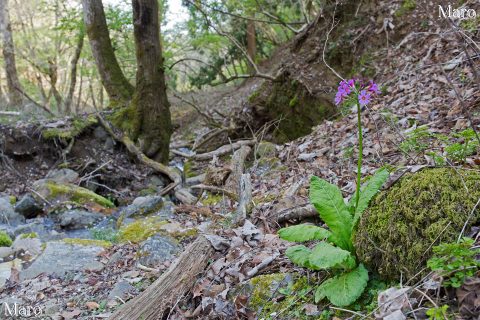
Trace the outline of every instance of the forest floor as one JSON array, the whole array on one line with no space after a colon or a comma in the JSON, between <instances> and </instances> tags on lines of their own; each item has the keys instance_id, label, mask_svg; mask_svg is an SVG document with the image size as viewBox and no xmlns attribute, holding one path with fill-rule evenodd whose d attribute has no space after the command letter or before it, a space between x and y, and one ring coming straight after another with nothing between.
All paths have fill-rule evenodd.
<instances>
[{"instance_id":1,"label":"forest floor","mask_svg":"<svg viewBox=\"0 0 480 320\"><path fill-rule=\"evenodd\" d=\"M181 198L179 194L159 195L170 181L147 165L140 163L91 116L58 119L36 123L16 121L0 125L3 138L1 152L0 208L15 222L7 221L0 227L15 239L11 248L0 252L1 302L40 306L44 315L54 319L100 319L110 317L119 307L144 291L173 265L175 260L200 234L219 236L210 238L216 249L205 272L197 278L192 290L174 298L174 304L164 318L281 319L318 318L328 306L312 304L311 299L301 297L279 310L271 309L269 303L287 300L288 293L279 289L259 291L264 275L304 275L314 284L317 277L293 265L283 254L291 244L279 239L276 232L280 227L303 221L321 222L308 207L309 178L314 174L340 187L345 197L349 198L355 189L358 146L355 110L315 126L310 134L283 144L268 142L274 122L249 130L239 130L235 121L247 112L249 98L262 84L264 80L252 79L237 87L233 86L171 98L174 123L177 129L172 139L171 167L176 167L182 178L180 189L188 190L195 199ZM438 165L434 154L443 154L448 145L465 142L463 138L453 134L480 124L480 80L473 70L478 69L478 58L468 57L463 49L465 40L448 28L442 29L432 26L419 33L413 26L407 31L399 24L400 36L382 18L368 25L386 45L369 54L362 67L368 68L382 88L382 95L363 111L364 141L362 176L366 178L385 165L394 172L384 188L388 188L407 172L416 172L425 167ZM238 175L234 153L239 150L246 150L245 171L251 177L253 205L243 226L235 226L235 213L238 208ZM284 64L298 69L305 82L322 83L321 74L313 70L325 67L320 56L309 70L303 56L292 53ZM479 171L480 155L473 153L462 158L461 167ZM357 311L340 313L340 317L374 318L372 309L361 308ZM103 197L94 201L81 201L78 187L90 190ZM48 180L71 189L51 191ZM383 3L377 10L378 15L387 11L391 4ZM414 317L425 318L425 312L419 305ZM17 210L20 203L27 204L27 210ZM448 138L441 141L433 136L441 134ZM453 167L460 167L459 163L448 163Z\"/></svg>"}]
</instances>

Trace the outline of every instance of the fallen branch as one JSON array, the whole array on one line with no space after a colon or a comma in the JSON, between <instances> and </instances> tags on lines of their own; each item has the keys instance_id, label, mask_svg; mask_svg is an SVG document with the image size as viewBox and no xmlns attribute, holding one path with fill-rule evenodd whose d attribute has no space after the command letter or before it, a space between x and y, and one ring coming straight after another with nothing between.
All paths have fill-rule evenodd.
<instances>
[{"instance_id":1,"label":"fallen branch","mask_svg":"<svg viewBox=\"0 0 480 320\"><path fill-rule=\"evenodd\" d=\"M199 160L208 160L214 157L215 156L221 156L232 152L242 147L243 146L251 146L255 144L257 140L243 140L228 144L230 145L225 145L213 151L201 154L194 155L192 159Z\"/></svg>"},{"instance_id":2,"label":"fallen branch","mask_svg":"<svg viewBox=\"0 0 480 320\"><path fill-rule=\"evenodd\" d=\"M0 115L5 116L19 116L20 114L20 112L8 111L0 111Z\"/></svg>"},{"instance_id":3,"label":"fallen branch","mask_svg":"<svg viewBox=\"0 0 480 320\"><path fill-rule=\"evenodd\" d=\"M128 151L137 157L140 162L165 175L171 179L172 183L163 189L160 193L162 195L166 194L172 190L177 186L181 184L182 180L181 175L175 171L168 167L147 157L134 143L129 137L122 133L117 135L113 130L109 123L99 114L96 115L102 125L111 136L117 141L125 145Z\"/></svg>"},{"instance_id":4,"label":"fallen branch","mask_svg":"<svg viewBox=\"0 0 480 320\"><path fill-rule=\"evenodd\" d=\"M151 320L163 319L176 302L177 297L183 296L192 289L198 276L203 273L208 263L214 254L214 250L209 241L203 236L199 236L193 243L189 245L174 264L158 279L143 292L138 296L124 305L111 316L110 319L121 320L136 320L138 319Z\"/></svg>"},{"instance_id":5,"label":"fallen branch","mask_svg":"<svg viewBox=\"0 0 480 320\"><path fill-rule=\"evenodd\" d=\"M275 254L265 259L258 265L249 271L247 273L247 279L249 279L255 276L260 271L266 267L276 259L280 254L277 251Z\"/></svg>"},{"instance_id":6,"label":"fallen branch","mask_svg":"<svg viewBox=\"0 0 480 320\"><path fill-rule=\"evenodd\" d=\"M214 186L202 184L198 184L198 185L191 186L191 189L199 189L209 191L215 193L224 194L233 200L238 202L239 201L239 197L234 193L222 188Z\"/></svg>"},{"instance_id":7,"label":"fallen branch","mask_svg":"<svg viewBox=\"0 0 480 320\"><path fill-rule=\"evenodd\" d=\"M283 210L278 213L277 222L280 223L286 222L292 220L303 220L309 218L318 217L318 213L314 207L310 204L306 204L306 205L289 208L285 210Z\"/></svg>"}]
</instances>

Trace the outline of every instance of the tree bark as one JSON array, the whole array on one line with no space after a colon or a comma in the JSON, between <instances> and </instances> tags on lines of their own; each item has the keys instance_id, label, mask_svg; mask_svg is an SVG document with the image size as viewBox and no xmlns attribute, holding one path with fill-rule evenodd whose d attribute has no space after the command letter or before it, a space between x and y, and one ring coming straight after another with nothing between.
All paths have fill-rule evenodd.
<instances>
[{"instance_id":1,"label":"tree bark","mask_svg":"<svg viewBox=\"0 0 480 320\"><path fill-rule=\"evenodd\" d=\"M5 62L5 68L7 80L7 85L9 101L9 106L21 106L23 98L19 90L22 90L18 77L16 66L14 46L9 14L8 7L8 0L0 0L0 27L3 40L3 54Z\"/></svg>"},{"instance_id":2,"label":"tree bark","mask_svg":"<svg viewBox=\"0 0 480 320\"><path fill-rule=\"evenodd\" d=\"M209 241L203 236L199 236L193 243L189 245L167 272L165 273L137 297L130 301L111 316L110 319L121 320L135 320L139 319L148 320L154 320L164 319L168 310L174 306L176 302L192 289L198 276L203 273L209 261L214 254L214 250Z\"/></svg>"},{"instance_id":3,"label":"tree bark","mask_svg":"<svg viewBox=\"0 0 480 320\"><path fill-rule=\"evenodd\" d=\"M110 39L103 6L101 0L82 0L84 15L84 21L92 52L95 59L102 83L112 103L124 106L128 104L132 97L134 89L125 77L119 65L114 52Z\"/></svg>"},{"instance_id":4,"label":"tree bark","mask_svg":"<svg viewBox=\"0 0 480 320\"><path fill-rule=\"evenodd\" d=\"M134 29L137 62L136 89L132 103L137 118L138 130L134 134L134 138L146 155L161 163L168 163L169 145L172 128L169 106L166 91L166 85L163 67L162 50L160 42L159 10L157 0L132 0Z\"/></svg>"},{"instance_id":5,"label":"tree bark","mask_svg":"<svg viewBox=\"0 0 480 320\"><path fill-rule=\"evenodd\" d=\"M255 21L251 20L250 19L247 23L247 53L251 60L255 62L256 58L257 51L256 40L256 34ZM253 66L249 64L249 70L252 74L255 70Z\"/></svg>"},{"instance_id":6,"label":"tree bark","mask_svg":"<svg viewBox=\"0 0 480 320\"><path fill-rule=\"evenodd\" d=\"M83 27L78 34L77 44L74 55L71 62L70 71L70 83L68 93L64 103L64 110L66 115L71 114L72 110L72 105L73 97L76 85L77 71L77 67L83 47L84 41L84 37L85 35Z\"/></svg>"}]
</instances>

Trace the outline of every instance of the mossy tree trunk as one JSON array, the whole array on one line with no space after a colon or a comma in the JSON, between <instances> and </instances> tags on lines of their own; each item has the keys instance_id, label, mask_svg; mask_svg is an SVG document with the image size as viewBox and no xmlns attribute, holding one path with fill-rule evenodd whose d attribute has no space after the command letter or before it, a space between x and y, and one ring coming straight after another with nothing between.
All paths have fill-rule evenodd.
<instances>
[{"instance_id":1,"label":"mossy tree trunk","mask_svg":"<svg viewBox=\"0 0 480 320\"><path fill-rule=\"evenodd\" d=\"M19 90L22 90L18 77L16 66L14 47L12 32L9 15L8 6L8 0L0 0L0 27L2 40L3 53L7 83L9 102L9 106L21 106L23 98Z\"/></svg>"},{"instance_id":2,"label":"mossy tree trunk","mask_svg":"<svg viewBox=\"0 0 480 320\"><path fill-rule=\"evenodd\" d=\"M162 51L160 40L159 9L157 0L132 0L135 44L137 61L136 88L132 87L125 77L116 59L110 40L103 7L100 0L83 0L84 18L87 33L102 81L112 103L120 107L126 107L117 111L113 118L115 124L125 130L132 139L148 157L162 163L168 162L170 136L172 132L172 127L163 66Z\"/></svg>"},{"instance_id":3,"label":"mossy tree trunk","mask_svg":"<svg viewBox=\"0 0 480 320\"><path fill-rule=\"evenodd\" d=\"M135 108L139 129L134 136L146 155L162 163L166 163L168 159L170 137L172 132L172 128L163 67L162 50L160 42L159 10L157 0L132 0L133 10L134 32L137 62L136 89L132 103Z\"/></svg>"},{"instance_id":4,"label":"mossy tree trunk","mask_svg":"<svg viewBox=\"0 0 480 320\"><path fill-rule=\"evenodd\" d=\"M82 0L84 16L84 20L87 34L89 38L91 49L97 65L102 83L109 96L112 103L125 106L131 100L134 90L132 86L125 77L119 65L114 52L110 39L103 6L101 0Z\"/></svg>"}]
</instances>

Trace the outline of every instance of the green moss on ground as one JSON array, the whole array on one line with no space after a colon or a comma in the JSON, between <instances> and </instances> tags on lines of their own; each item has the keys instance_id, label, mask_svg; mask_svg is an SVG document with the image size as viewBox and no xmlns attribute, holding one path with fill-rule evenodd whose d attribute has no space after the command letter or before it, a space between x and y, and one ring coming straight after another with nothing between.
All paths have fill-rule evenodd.
<instances>
[{"instance_id":1,"label":"green moss on ground","mask_svg":"<svg viewBox=\"0 0 480 320\"><path fill-rule=\"evenodd\" d=\"M57 139L70 140L81 134L85 130L93 125L97 124L98 121L94 115L90 115L86 118L80 117L76 117L72 120L71 125L65 128L49 128L42 131L42 137L45 139Z\"/></svg>"},{"instance_id":2,"label":"green moss on ground","mask_svg":"<svg viewBox=\"0 0 480 320\"><path fill-rule=\"evenodd\" d=\"M307 277L301 277L294 279L291 275L277 273L279 274L272 274L262 275L252 278L248 284L251 288L251 292L249 292L248 308L256 312L259 319L297 319L301 320L306 319L318 319L320 315L308 316L304 308L306 304L314 304L314 287L311 283L309 284Z\"/></svg>"},{"instance_id":3,"label":"green moss on ground","mask_svg":"<svg viewBox=\"0 0 480 320\"><path fill-rule=\"evenodd\" d=\"M398 17L400 17L404 15L410 11L414 10L416 7L416 1L414 0L404 0L400 8L395 12L395 16Z\"/></svg>"},{"instance_id":4,"label":"green moss on ground","mask_svg":"<svg viewBox=\"0 0 480 320\"><path fill-rule=\"evenodd\" d=\"M162 226L168 223L167 221L159 219L158 217L151 217L146 219L138 220L125 226L121 227L119 231L118 238L119 242L128 242L137 243L141 242L145 240L151 236L161 231Z\"/></svg>"},{"instance_id":5,"label":"green moss on ground","mask_svg":"<svg viewBox=\"0 0 480 320\"><path fill-rule=\"evenodd\" d=\"M16 204L17 200L15 196L9 196L9 201L12 206Z\"/></svg>"},{"instance_id":6,"label":"green moss on ground","mask_svg":"<svg viewBox=\"0 0 480 320\"><path fill-rule=\"evenodd\" d=\"M220 202L223 198L223 195L219 194L215 194L208 192L207 192L205 196L203 196L200 200L201 204L205 205L206 206L215 205Z\"/></svg>"},{"instance_id":7,"label":"green moss on ground","mask_svg":"<svg viewBox=\"0 0 480 320\"><path fill-rule=\"evenodd\" d=\"M40 187L43 189L41 193L45 196L47 200L54 200L59 199L71 201L75 203L80 204L96 203L107 208L111 208L115 206L111 201L85 188L70 184L58 184L53 181L48 181Z\"/></svg>"},{"instance_id":8,"label":"green moss on ground","mask_svg":"<svg viewBox=\"0 0 480 320\"><path fill-rule=\"evenodd\" d=\"M97 246L105 248L112 246L112 243L108 241L102 240L89 239L69 238L65 238L61 240L68 244L80 245L85 246Z\"/></svg>"},{"instance_id":9,"label":"green moss on ground","mask_svg":"<svg viewBox=\"0 0 480 320\"><path fill-rule=\"evenodd\" d=\"M0 247L10 247L12 244L12 240L9 235L5 232L4 231L0 231Z\"/></svg>"},{"instance_id":10,"label":"green moss on ground","mask_svg":"<svg viewBox=\"0 0 480 320\"><path fill-rule=\"evenodd\" d=\"M29 233L24 233L20 235L20 239L37 238L38 238L38 234L36 232L33 232Z\"/></svg>"},{"instance_id":11,"label":"green moss on ground","mask_svg":"<svg viewBox=\"0 0 480 320\"><path fill-rule=\"evenodd\" d=\"M431 256L433 246L443 242L451 242L456 240L476 203L480 197L480 174L474 171L444 168L434 168L421 171L404 177L388 190L377 195L362 218L357 229L354 240L358 257L363 262L373 271L377 271L382 278L392 280L399 279L401 274L408 280L412 278L425 267L426 262ZM469 220L468 227L479 221L479 210L478 210Z\"/></svg>"}]
</instances>

